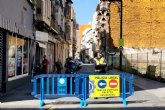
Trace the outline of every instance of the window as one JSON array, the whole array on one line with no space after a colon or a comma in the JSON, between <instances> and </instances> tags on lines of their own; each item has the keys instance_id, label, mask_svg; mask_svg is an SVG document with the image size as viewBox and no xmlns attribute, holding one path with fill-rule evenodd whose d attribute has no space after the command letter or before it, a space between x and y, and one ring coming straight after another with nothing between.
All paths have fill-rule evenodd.
<instances>
[{"instance_id":1,"label":"window","mask_svg":"<svg viewBox=\"0 0 165 110\"><path fill-rule=\"evenodd\" d=\"M28 45L28 40L27 40L20 38L12 36L9 36L8 39L8 78L10 78L21 75L29 73L28 72L29 64L28 66L29 57L28 53L29 53L28 47L29 43Z\"/></svg>"},{"instance_id":2,"label":"window","mask_svg":"<svg viewBox=\"0 0 165 110\"><path fill-rule=\"evenodd\" d=\"M8 37L8 76L9 78L15 76L16 62L15 64L16 60L16 37L10 37L12 36Z\"/></svg>"},{"instance_id":3,"label":"window","mask_svg":"<svg viewBox=\"0 0 165 110\"><path fill-rule=\"evenodd\" d=\"M23 56L22 58L23 50L24 40L19 38L15 38L17 39L16 42L16 50L17 48L16 55L16 62L17 66L16 70L17 68L16 75L21 75L22 73L22 68L23 64L22 66Z\"/></svg>"}]
</instances>

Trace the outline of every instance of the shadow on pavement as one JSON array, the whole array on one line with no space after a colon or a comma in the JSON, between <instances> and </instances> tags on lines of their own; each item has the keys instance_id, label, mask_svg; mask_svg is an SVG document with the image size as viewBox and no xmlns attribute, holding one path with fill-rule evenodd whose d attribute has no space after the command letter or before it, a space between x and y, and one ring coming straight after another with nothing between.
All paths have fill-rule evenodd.
<instances>
[{"instance_id":1,"label":"shadow on pavement","mask_svg":"<svg viewBox=\"0 0 165 110\"><path fill-rule=\"evenodd\" d=\"M97 100L99 101L88 101L88 104L91 104L89 105L94 104L122 104L122 101L109 101L111 100L107 101L101 101ZM70 102L66 101L62 101L60 102L53 102L53 104L78 104L81 102L77 101L72 101ZM147 100L139 100L137 101L127 101L127 104L138 103L143 103L149 101Z\"/></svg>"},{"instance_id":2,"label":"shadow on pavement","mask_svg":"<svg viewBox=\"0 0 165 110\"><path fill-rule=\"evenodd\" d=\"M25 85L17 88L15 90L11 91L8 93L7 93L1 97L0 98L0 99L2 103L14 101L18 101L29 100L35 100L35 99L31 94L32 91L32 87L31 83L29 83Z\"/></svg>"}]
</instances>

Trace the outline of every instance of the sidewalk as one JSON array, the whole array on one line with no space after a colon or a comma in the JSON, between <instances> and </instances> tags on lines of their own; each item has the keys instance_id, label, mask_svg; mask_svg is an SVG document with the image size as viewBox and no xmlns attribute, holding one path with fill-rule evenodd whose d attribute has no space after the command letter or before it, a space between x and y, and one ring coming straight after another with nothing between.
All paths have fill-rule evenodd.
<instances>
[{"instance_id":1,"label":"sidewalk","mask_svg":"<svg viewBox=\"0 0 165 110\"><path fill-rule=\"evenodd\" d=\"M35 110L41 109L40 107L39 104L39 100L35 98L31 95L32 90L32 86L31 83L29 83L21 87L17 88L14 90L5 94L0 94L5 96L1 97L0 109L5 110L5 109L9 109L10 110L10 109L14 110L12 109L20 110L24 110L28 109ZM47 105L45 105L42 109L46 109L49 108L51 104L48 103L52 103L51 102L50 100L46 100L44 101L48 104Z\"/></svg>"},{"instance_id":2,"label":"sidewalk","mask_svg":"<svg viewBox=\"0 0 165 110\"><path fill-rule=\"evenodd\" d=\"M141 77L142 76L133 75L135 76L134 79L135 77L134 84L135 85L154 95L160 98L164 98L165 100L165 83L163 83L149 79ZM122 73L129 74L131 73L122 72L118 70L111 70L108 72L115 73L120 73L118 74Z\"/></svg>"}]
</instances>

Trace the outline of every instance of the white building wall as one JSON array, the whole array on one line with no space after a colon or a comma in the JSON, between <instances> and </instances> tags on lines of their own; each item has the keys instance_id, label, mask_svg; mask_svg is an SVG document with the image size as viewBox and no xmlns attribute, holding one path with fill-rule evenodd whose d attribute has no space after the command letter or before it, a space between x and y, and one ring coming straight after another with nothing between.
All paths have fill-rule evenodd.
<instances>
[{"instance_id":1,"label":"white building wall","mask_svg":"<svg viewBox=\"0 0 165 110\"><path fill-rule=\"evenodd\" d=\"M92 58L93 58L93 54L94 54L92 47L93 43L93 30L91 28L87 28L83 33L83 35L81 45L81 50L88 50L89 55L88 53L88 55Z\"/></svg>"}]
</instances>

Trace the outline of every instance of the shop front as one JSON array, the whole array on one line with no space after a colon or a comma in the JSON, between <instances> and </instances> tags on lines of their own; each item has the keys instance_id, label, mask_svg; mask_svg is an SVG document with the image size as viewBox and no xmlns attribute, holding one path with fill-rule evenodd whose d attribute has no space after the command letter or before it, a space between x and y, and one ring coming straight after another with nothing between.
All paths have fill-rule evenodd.
<instances>
[{"instance_id":1,"label":"shop front","mask_svg":"<svg viewBox=\"0 0 165 110\"><path fill-rule=\"evenodd\" d=\"M8 66L8 81L12 80L23 75L23 76L27 76L29 72L28 73L29 64L28 66L29 62L29 40L27 39L16 36L9 35L8 38Z\"/></svg>"},{"instance_id":2,"label":"shop front","mask_svg":"<svg viewBox=\"0 0 165 110\"><path fill-rule=\"evenodd\" d=\"M29 43L30 39L24 37L19 35L13 34L6 32L3 38L6 38L2 41L4 41L7 43L2 43L7 45L3 45L3 49L7 51L3 51L3 57L2 62L3 60L2 79L2 86L1 91L4 92L5 92L14 88L18 87L23 84L28 82L30 78L29 75Z\"/></svg>"},{"instance_id":3,"label":"shop front","mask_svg":"<svg viewBox=\"0 0 165 110\"><path fill-rule=\"evenodd\" d=\"M49 33L38 31L36 31L36 47L35 51L36 49L35 64L37 65L41 65L42 68L43 55L44 56L45 54L49 62L48 69L48 73L51 73L55 71L55 43L56 41L54 37L50 35L47 34Z\"/></svg>"},{"instance_id":4,"label":"shop front","mask_svg":"<svg viewBox=\"0 0 165 110\"><path fill-rule=\"evenodd\" d=\"M39 31L36 31L35 36L36 40L35 55L35 67L37 65L41 65L42 67L42 62L44 54L45 55L47 55L46 48L47 50L48 37L48 33Z\"/></svg>"}]
</instances>

